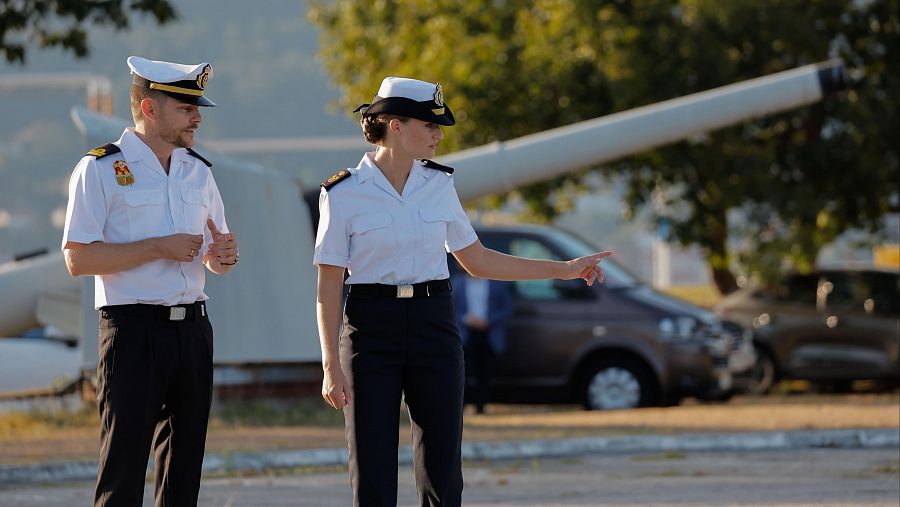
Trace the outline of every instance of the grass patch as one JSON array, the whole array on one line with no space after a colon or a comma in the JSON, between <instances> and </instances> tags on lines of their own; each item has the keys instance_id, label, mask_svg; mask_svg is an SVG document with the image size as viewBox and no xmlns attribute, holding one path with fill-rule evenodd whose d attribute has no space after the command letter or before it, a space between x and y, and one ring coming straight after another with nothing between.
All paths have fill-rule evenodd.
<instances>
[{"instance_id":1,"label":"grass patch","mask_svg":"<svg viewBox=\"0 0 900 507\"><path fill-rule=\"evenodd\" d=\"M661 290L665 293L703 307L710 308L720 301L723 297L714 284L706 285L681 285L669 287Z\"/></svg>"},{"instance_id":2,"label":"grass patch","mask_svg":"<svg viewBox=\"0 0 900 507\"><path fill-rule=\"evenodd\" d=\"M311 426L342 427L344 423L343 412L335 410L317 398L299 398L286 400L257 400L232 402L214 407L211 417L210 426L241 427L268 426Z\"/></svg>"},{"instance_id":3,"label":"grass patch","mask_svg":"<svg viewBox=\"0 0 900 507\"><path fill-rule=\"evenodd\" d=\"M682 460L686 458L686 454L679 452L669 451L661 454L639 455L631 457L632 461L643 462L659 461L678 460Z\"/></svg>"},{"instance_id":4,"label":"grass patch","mask_svg":"<svg viewBox=\"0 0 900 507\"><path fill-rule=\"evenodd\" d=\"M99 422L99 416L95 405L86 405L78 408L40 409L33 409L26 412L22 411L16 411L0 414L0 439L11 439L29 436L43 436L65 428L75 428L96 427Z\"/></svg>"}]
</instances>

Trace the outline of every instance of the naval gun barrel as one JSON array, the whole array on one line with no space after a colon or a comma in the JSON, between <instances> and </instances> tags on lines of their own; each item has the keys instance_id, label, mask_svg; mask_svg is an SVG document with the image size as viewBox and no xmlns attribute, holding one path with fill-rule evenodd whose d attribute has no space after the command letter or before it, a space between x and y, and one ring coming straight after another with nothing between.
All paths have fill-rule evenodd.
<instances>
[{"instance_id":1,"label":"naval gun barrel","mask_svg":"<svg viewBox=\"0 0 900 507\"><path fill-rule=\"evenodd\" d=\"M795 108L817 102L831 94L849 86L849 79L843 61L835 59L729 85L502 142L498 142L454 153L441 158L440 162L457 168L454 179L458 194L463 201L513 189L522 185L544 180L592 165L610 161L754 118Z\"/></svg>"}]
</instances>

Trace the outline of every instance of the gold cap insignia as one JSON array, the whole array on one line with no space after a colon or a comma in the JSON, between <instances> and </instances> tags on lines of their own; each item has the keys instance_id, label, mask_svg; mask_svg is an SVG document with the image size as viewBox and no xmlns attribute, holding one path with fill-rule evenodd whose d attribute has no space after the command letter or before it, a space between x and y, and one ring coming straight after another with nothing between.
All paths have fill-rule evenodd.
<instances>
[{"instance_id":1,"label":"gold cap insignia","mask_svg":"<svg viewBox=\"0 0 900 507\"><path fill-rule=\"evenodd\" d=\"M211 65L206 65L200 75L196 79L197 86L201 90L205 89L205 87L208 81L211 69Z\"/></svg>"},{"instance_id":2,"label":"gold cap insignia","mask_svg":"<svg viewBox=\"0 0 900 507\"><path fill-rule=\"evenodd\" d=\"M434 101L437 105L437 106L441 107L444 105L443 96L443 92L440 83L436 83L436 90L434 94Z\"/></svg>"}]
</instances>

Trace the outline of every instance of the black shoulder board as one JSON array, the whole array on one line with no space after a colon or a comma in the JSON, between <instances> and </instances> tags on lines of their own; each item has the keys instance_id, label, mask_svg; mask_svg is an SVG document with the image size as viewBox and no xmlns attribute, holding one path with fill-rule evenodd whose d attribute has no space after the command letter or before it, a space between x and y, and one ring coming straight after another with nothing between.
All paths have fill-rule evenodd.
<instances>
[{"instance_id":1,"label":"black shoulder board","mask_svg":"<svg viewBox=\"0 0 900 507\"><path fill-rule=\"evenodd\" d=\"M422 160L424 167L437 170L444 172L448 174L452 174L454 172L454 168L442 165L435 162L427 159Z\"/></svg>"},{"instance_id":2,"label":"black shoulder board","mask_svg":"<svg viewBox=\"0 0 900 507\"><path fill-rule=\"evenodd\" d=\"M97 160L107 156L121 151L119 147L114 144L110 143L105 145L95 148L87 152L85 156L95 156Z\"/></svg>"},{"instance_id":3,"label":"black shoulder board","mask_svg":"<svg viewBox=\"0 0 900 507\"><path fill-rule=\"evenodd\" d=\"M187 152L201 161L208 167L212 168L212 163L192 149L191 148L187 148Z\"/></svg>"},{"instance_id":4,"label":"black shoulder board","mask_svg":"<svg viewBox=\"0 0 900 507\"><path fill-rule=\"evenodd\" d=\"M326 191L340 182L349 177L351 173L347 169L343 169L330 177L321 183L321 187L325 189Z\"/></svg>"}]
</instances>

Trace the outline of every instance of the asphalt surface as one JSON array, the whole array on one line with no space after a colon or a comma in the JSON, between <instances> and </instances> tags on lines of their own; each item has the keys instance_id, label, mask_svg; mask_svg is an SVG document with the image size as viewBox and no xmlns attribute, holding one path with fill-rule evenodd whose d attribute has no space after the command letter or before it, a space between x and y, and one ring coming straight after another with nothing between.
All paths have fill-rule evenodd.
<instances>
[{"instance_id":1,"label":"asphalt surface","mask_svg":"<svg viewBox=\"0 0 900 507\"><path fill-rule=\"evenodd\" d=\"M463 503L468 507L491 506L575 507L580 506L791 506L900 506L900 455L896 448L881 449L818 449L767 451L673 452L602 455L598 453L579 457L467 462L464 468L466 484ZM347 506L352 504L346 469L327 469L295 470L281 474L240 477L209 477L204 479L199 506ZM92 482L46 485L0 486L0 504L4 507L65 507L90 504ZM400 506L418 505L411 468L405 466L399 472ZM147 483L144 505L152 505L152 483Z\"/></svg>"}]
</instances>

